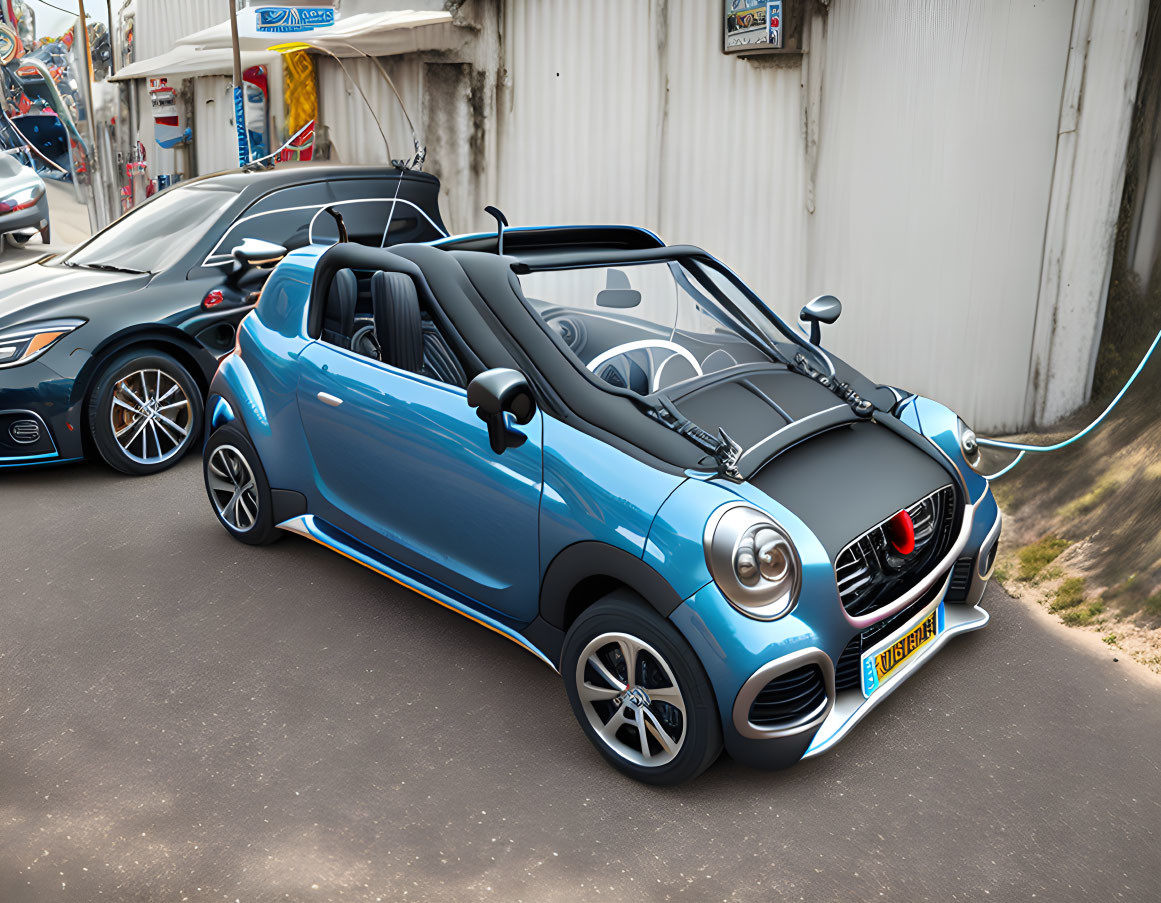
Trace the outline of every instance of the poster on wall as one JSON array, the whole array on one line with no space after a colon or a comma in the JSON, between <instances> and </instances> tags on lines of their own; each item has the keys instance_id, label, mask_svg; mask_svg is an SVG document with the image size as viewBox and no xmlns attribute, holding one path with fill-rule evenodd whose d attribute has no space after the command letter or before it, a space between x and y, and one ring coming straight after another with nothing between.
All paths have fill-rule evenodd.
<instances>
[{"instance_id":1,"label":"poster on wall","mask_svg":"<svg viewBox=\"0 0 1161 903\"><path fill-rule=\"evenodd\" d=\"M724 8L723 50L727 53L763 52L783 49L783 0L723 0Z\"/></svg>"},{"instance_id":2,"label":"poster on wall","mask_svg":"<svg viewBox=\"0 0 1161 903\"><path fill-rule=\"evenodd\" d=\"M188 127L182 126L176 100L176 91L168 82L166 78L150 78L148 83L154 126L155 140L161 148L172 148L189 143L192 139L192 130Z\"/></svg>"},{"instance_id":3,"label":"poster on wall","mask_svg":"<svg viewBox=\"0 0 1161 903\"><path fill-rule=\"evenodd\" d=\"M243 81L245 85L245 120L250 150L250 159L256 159L266 156L268 151L268 74L265 66L254 66L243 71Z\"/></svg>"}]
</instances>

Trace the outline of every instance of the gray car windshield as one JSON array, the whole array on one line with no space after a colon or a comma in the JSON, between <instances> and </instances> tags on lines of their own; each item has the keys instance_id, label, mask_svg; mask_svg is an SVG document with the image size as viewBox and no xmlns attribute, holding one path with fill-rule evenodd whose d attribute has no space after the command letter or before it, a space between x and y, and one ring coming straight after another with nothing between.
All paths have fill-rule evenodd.
<instances>
[{"instance_id":1,"label":"gray car windshield","mask_svg":"<svg viewBox=\"0 0 1161 903\"><path fill-rule=\"evenodd\" d=\"M69 254L62 261L64 265L131 272L161 272L182 258L217 222L218 216L236 197L235 193L194 186L179 186L162 193L130 211Z\"/></svg>"},{"instance_id":2,"label":"gray car windshield","mask_svg":"<svg viewBox=\"0 0 1161 903\"><path fill-rule=\"evenodd\" d=\"M644 395L673 387L692 378L742 364L767 363L775 361L769 338L752 322L744 321L725 309L686 266L676 260L611 267L534 271L520 276L521 289L535 313L560 336L581 365L611 385ZM721 283L706 271L699 271L747 318L758 311L722 276Z\"/></svg>"}]
</instances>

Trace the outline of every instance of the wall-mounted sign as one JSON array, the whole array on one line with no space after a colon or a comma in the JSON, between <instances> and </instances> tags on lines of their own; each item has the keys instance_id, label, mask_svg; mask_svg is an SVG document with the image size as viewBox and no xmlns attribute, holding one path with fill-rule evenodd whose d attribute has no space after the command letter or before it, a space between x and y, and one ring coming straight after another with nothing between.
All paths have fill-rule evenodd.
<instances>
[{"instance_id":1,"label":"wall-mounted sign","mask_svg":"<svg viewBox=\"0 0 1161 903\"><path fill-rule=\"evenodd\" d=\"M155 140L161 148L172 148L188 143L192 140L192 130L181 125L175 89L169 85L166 78L149 78L148 85L154 122Z\"/></svg>"},{"instance_id":2,"label":"wall-mounted sign","mask_svg":"<svg viewBox=\"0 0 1161 903\"><path fill-rule=\"evenodd\" d=\"M758 53L780 51L787 48L783 41L787 31L783 12L784 0L724 0L723 50L727 53Z\"/></svg>"},{"instance_id":3,"label":"wall-mounted sign","mask_svg":"<svg viewBox=\"0 0 1161 903\"><path fill-rule=\"evenodd\" d=\"M335 11L333 7L317 6L295 7L259 7L255 9L258 32L275 33L293 33L308 32L318 28L335 25Z\"/></svg>"}]
</instances>

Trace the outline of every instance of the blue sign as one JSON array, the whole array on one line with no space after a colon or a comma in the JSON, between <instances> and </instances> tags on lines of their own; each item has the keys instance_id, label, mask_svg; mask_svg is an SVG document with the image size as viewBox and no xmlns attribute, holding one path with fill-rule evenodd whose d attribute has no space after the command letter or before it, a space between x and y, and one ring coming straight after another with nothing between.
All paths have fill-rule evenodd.
<instances>
[{"instance_id":1,"label":"blue sign","mask_svg":"<svg viewBox=\"0 0 1161 903\"><path fill-rule=\"evenodd\" d=\"M242 86L234 86L235 121L237 131L238 153L239 166L245 166L250 160L250 152L248 131L245 122L244 94Z\"/></svg>"},{"instance_id":2,"label":"blue sign","mask_svg":"<svg viewBox=\"0 0 1161 903\"><path fill-rule=\"evenodd\" d=\"M772 47L781 49L782 45L782 0L771 0L767 5L766 21L767 27L767 43Z\"/></svg>"},{"instance_id":3,"label":"blue sign","mask_svg":"<svg viewBox=\"0 0 1161 903\"><path fill-rule=\"evenodd\" d=\"M335 11L333 7L260 7L255 10L257 19L257 31L269 33L294 33L311 31L317 28L332 26L335 22Z\"/></svg>"}]
</instances>

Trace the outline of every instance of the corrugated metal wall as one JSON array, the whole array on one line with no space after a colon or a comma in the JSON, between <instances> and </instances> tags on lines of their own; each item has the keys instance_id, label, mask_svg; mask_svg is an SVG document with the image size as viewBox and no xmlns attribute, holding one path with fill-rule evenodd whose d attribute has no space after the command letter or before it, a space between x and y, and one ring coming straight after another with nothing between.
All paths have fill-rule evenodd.
<instances>
[{"instance_id":1,"label":"corrugated metal wall","mask_svg":"<svg viewBox=\"0 0 1161 903\"><path fill-rule=\"evenodd\" d=\"M389 85L372 60L360 58L342 60L342 66L334 59L318 55L318 71L320 118L330 140L332 161L352 163L389 163L388 144L391 158L410 158L413 143L404 115ZM402 97L412 117L417 117L421 110L421 90L422 64L414 57L380 60ZM368 113L368 104L374 111L374 118ZM342 67L346 68L350 78L345 75Z\"/></svg>"},{"instance_id":2,"label":"corrugated metal wall","mask_svg":"<svg viewBox=\"0 0 1161 903\"><path fill-rule=\"evenodd\" d=\"M136 0L136 21L134 43L135 60L140 61L172 50L176 40L224 21L229 11L225 0Z\"/></svg>"},{"instance_id":3,"label":"corrugated metal wall","mask_svg":"<svg viewBox=\"0 0 1161 903\"><path fill-rule=\"evenodd\" d=\"M1056 145L1061 90L1069 49L1072 2L1037 3L1026 0L975 0L969 3L894 3L888 17L883 4L836 0L829 15L820 130L816 212L810 222L808 292L834 291L846 304L842 321L825 333L836 351L877 378L914 389L951 405L982 428L1014 427L1024 422L1029 362Z\"/></svg>"},{"instance_id":4,"label":"corrugated metal wall","mask_svg":"<svg viewBox=\"0 0 1161 903\"><path fill-rule=\"evenodd\" d=\"M232 78L224 76L208 76L193 79L194 143L198 173L204 174L233 169L238 166L237 135L234 123ZM281 107L281 98L275 98L275 107Z\"/></svg>"},{"instance_id":5,"label":"corrugated metal wall","mask_svg":"<svg viewBox=\"0 0 1161 903\"><path fill-rule=\"evenodd\" d=\"M746 62L720 53L720 4L696 0L644 3L507 0L504 7L504 50L508 81L500 112L501 149L499 203L514 223L577 221L635 222L656 230L668 241L692 241L725 258L789 319L813 294L835 291L847 306L842 321L826 331L826 343L869 374L937 397L986 427L1022 422L1064 68L1069 48L1072 3L984 0L961 4L835 0L810 37L812 64ZM808 132L818 143L817 171L807 149ZM809 104L811 89L820 93L821 105Z\"/></svg>"}]
</instances>

